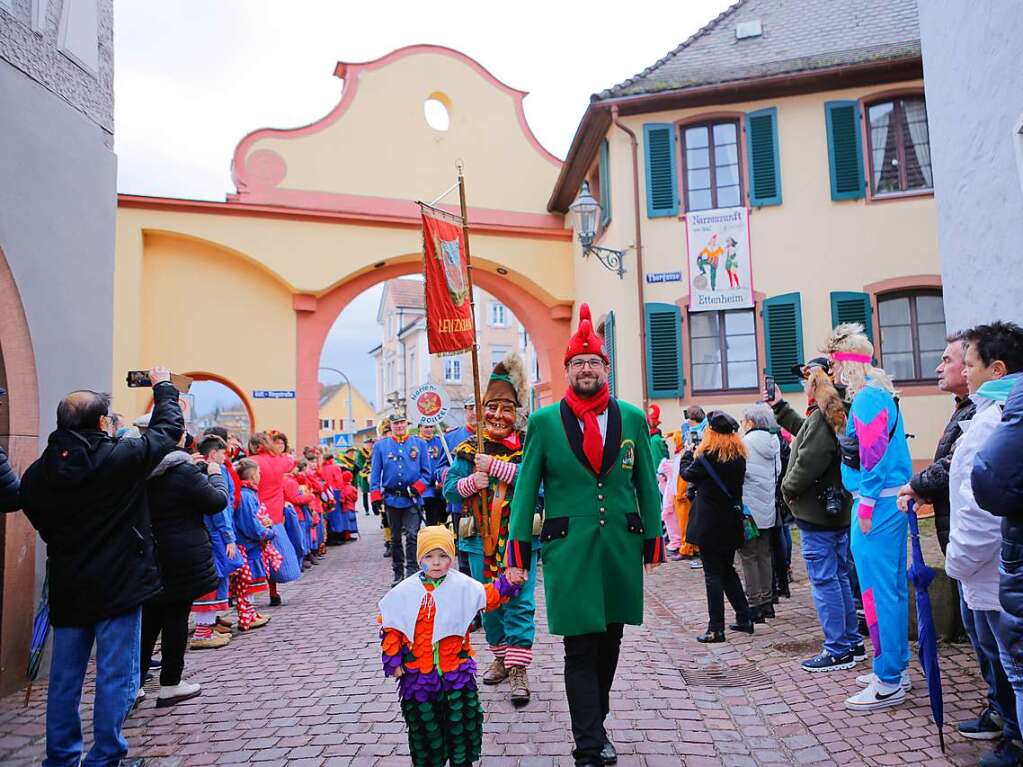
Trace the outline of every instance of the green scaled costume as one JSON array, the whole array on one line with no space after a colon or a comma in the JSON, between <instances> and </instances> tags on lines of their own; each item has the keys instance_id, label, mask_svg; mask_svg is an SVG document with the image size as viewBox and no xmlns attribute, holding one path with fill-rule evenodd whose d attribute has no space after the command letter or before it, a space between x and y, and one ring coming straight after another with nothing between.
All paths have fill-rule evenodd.
<instances>
[{"instance_id":1,"label":"green scaled costume","mask_svg":"<svg viewBox=\"0 0 1023 767\"><path fill-rule=\"evenodd\" d=\"M402 713L407 725L412 763L416 767L441 767L449 762L454 767L466 767L481 758L483 711L476 688L449 691L445 698L420 702L413 700L402 700L401 705Z\"/></svg>"}]
</instances>

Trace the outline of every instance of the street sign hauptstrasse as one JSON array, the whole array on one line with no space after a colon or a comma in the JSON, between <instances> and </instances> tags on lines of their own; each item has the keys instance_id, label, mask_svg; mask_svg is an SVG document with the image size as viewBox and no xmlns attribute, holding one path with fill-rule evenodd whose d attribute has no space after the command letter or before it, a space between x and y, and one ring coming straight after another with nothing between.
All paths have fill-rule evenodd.
<instances>
[{"instance_id":1,"label":"street sign hauptstrasse","mask_svg":"<svg viewBox=\"0 0 1023 767\"><path fill-rule=\"evenodd\" d=\"M253 390L252 395L254 399L295 399L296 394L294 390Z\"/></svg>"}]
</instances>

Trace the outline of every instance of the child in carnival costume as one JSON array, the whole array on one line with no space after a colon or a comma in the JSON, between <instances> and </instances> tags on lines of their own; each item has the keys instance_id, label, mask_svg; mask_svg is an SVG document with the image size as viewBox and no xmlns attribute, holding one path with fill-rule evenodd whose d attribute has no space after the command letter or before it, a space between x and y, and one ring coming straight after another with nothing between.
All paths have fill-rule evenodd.
<instances>
[{"instance_id":1,"label":"child in carnival costume","mask_svg":"<svg viewBox=\"0 0 1023 767\"><path fill-rule=\"evenodd\" d=\"M348 540L357 540L359 536L356 506L358 501L358 491L353 482L352 471L342 470L343 485L341 489L341 500L343 520L345 527L345 534Z\"/></svg>"},{"instance_id":2,"label":"child in carnival costume","mask_svg":"<svg viewBox=\"0 0 1023 767\"><path fill-rule=\"evenodd\" d=\"M454 463L446 477L445 494L452 502L462 504L471 516L460 545L468 553L472 576L484 584L495 581L503 571L515 477L523 456L524 432L518 429L522 404L527 401L524 366L520 357L512 352L494 368L482 399L484 411L484 454L478 454L475 435L466 439L454 449ZM509 678L512 703L517 706L527 705L531 696L527 670L533 658L532 648L535 635L535 609L536 563L534 554L529 578L521 592L501 609L484 615L482 621L494 660L482 678L485 684L496 685ZM539 542L536 538L533 552L539 551Z\"/></svg>"},{"instance_id":3,"label":"child in carnival costume","mask_svg":"<svg viewBox=\"0 0 1023 767\"><path fill-rule=\"evenodd\" d=\"M854 520L851 526L851 547L862 594L865 617L874 651L873 672L857 679L866 689L846 699L847 710L866 711L902 704L909 684L907 669L910 657L908 639L907 516L897 508L898 491L912 475L912 463L897 398L889 375L872 364L874 348L860 324L843 324L836 327L823 348L830 356L834 381L845 386L852 405L841 441L843 486L853 497Z\"/></svg>"},{"instance_id":4,"label":"child in carnival costume","mask_svg":"<svg viewBox=\"0 0 1023 767\"><path fill-rule=\"evenodd\" d=\"M259 498L260 467L251 459L245 458L238 463L236 469L241 482L241 492L239 504L234 510L234 525L239 553L245 559L245 565L230 574L230 594L234 598L238 617L238 627L243 632L266 625L271 619L258 613L252 603L253 596L266 592L268 588L268 573L263 555L263 548L273 537L272 527L267 523L265 508Z\"/></svg>"},{"instance_id":5,"label":"child in carnival costume","mask_svg":"<svg viewBox=\"0 0 1023 767\"><path fill-rule=\"evenodd\" d=\"M481 758L483 715L475 680L476 665L470 641L470 627L478 612L496 610L519 590L505 575L485 586L451 568L456 555L454 536L445 526L421 527L417 537L417 558L421 569L392 588L379 603L382 644L382 662L385 675L397 678L402 713L407 726L412 764L416 767L466 766Z\"/></svg>"}]
</instances>

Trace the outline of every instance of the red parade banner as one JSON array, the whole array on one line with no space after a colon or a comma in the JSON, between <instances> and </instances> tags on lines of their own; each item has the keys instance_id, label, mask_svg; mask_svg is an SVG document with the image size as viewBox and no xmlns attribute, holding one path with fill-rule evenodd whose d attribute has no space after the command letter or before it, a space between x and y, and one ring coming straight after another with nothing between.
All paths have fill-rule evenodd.
<instances>
[{"instance_id":1,"label":"red parade banner","mask_svg":"<svg viewBox=\"0 0 1023 767\"><path fill-rule=\"evenodd\" d=\"M441 217L441 212L421 207L423 230L425 294L429 353L434 354L445 354L463 352L473 348L475 333L470 297L470 285L466 267L466 247L461 222L455 217Z\"/></svg>"}]
</instances>

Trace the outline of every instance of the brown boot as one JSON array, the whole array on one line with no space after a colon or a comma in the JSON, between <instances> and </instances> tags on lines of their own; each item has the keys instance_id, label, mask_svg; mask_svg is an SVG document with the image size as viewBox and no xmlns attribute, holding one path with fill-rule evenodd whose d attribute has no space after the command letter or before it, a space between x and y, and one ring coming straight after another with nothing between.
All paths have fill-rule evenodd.
<instances>
[{"instance_id":1,"label":"brown boot","mask_svg":"<svg viewBox=\"0 0 1023 767\"><path fill-rule=\"evenodd\" d=\"M486 685L495 685L499 684L509 677L509 670L504 664L503 660L499 658L495 659L483 676L483 683Z\"/></svg>"},{"instance_id":2,"label":"brown boot","mask_svg":"<svg viewBox=\"0 0 1023 767\"><path fill-rule=\"evenodd\" d=\"M511 690L511 701L515 707L520 707L527 705L531 701L531 696L527 671L526 667L516 666L509 669L508 674Z\"/></svg>"}]
</instances>

